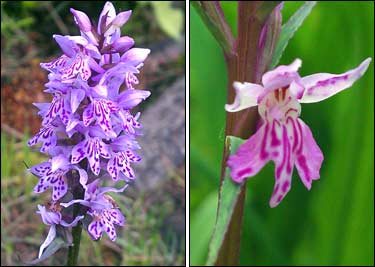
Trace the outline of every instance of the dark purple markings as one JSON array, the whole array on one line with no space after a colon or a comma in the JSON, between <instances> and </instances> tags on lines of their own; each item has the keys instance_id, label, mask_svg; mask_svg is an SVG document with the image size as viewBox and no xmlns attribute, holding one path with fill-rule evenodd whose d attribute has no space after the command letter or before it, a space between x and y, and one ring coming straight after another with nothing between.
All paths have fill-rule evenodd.
<instances>
[{"instance_id":1,"label":"dark purple markings","mask_svg":"<svg viewBox=\"0 0 375 267\"><path fill-rule=\"evenodd\" d=\"M266 160L269 155L267 151L266 150L267 141L267 137L269 129L269 123L266 122L266 126L265 127L262 141L261 146L260 159L262 160Z\"/></svg>"},{"instance_id":2,"label":"dark purple markings","mask_svg":"<svg viewBox=\"0 0 375 267\"><path fill-rule=\"evenodd\" d=\"M238 172L238 176L242 178L242 177L246 175L247 176L249 176L252 171L252 168L250 167L243 169Z\"/></svg>"}]
</instances>

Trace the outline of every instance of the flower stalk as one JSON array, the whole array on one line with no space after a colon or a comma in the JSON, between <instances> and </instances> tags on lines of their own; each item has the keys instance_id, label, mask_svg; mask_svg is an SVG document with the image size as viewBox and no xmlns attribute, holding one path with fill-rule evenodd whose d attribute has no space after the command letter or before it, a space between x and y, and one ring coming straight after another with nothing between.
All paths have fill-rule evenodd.
<instances>
[{"instance_id":1,"label":"flower stalk","mask_svg":"<svg viewBox=\"0 0 375 267\"><path fill-rule=\"evenodd\" d=\"M233 86L233 81L259 81L263 72L264 72L270 63L280 31L281 23L281 16L280 12L281 6L278 1L269 2L255 1L239 1L238 6L238 37L235 39L231 31L225 29L229 28L218 2L214 4L209 2L201 1L199 5L203 8L196 8L208 27L221 45L225 57L228 76L227 93L227 98L229 103L235 99L235 93ZM244 183L234 208L232 216L215 264L220 266L234 265L238 265L240 249L241 234L243 211L245 199L246 185ZM226 121L225 136L231 135L246 139L255 129L258 116L255 109L250 108L240 112L226 114ZM226 164L229 154L228 148L224 143L224 150L222 159L221 178L221 186L225 176ZM223 29L218 35L217 33L218 29ZM203 9L208 4L210 8ZM221 16L216 16L212 14L221 14ZM226 42L221 40L234 40ZM219 193L219 206L221 197ZM216 24L211 22L219 21Z\"/></svg>"}]
</instances>

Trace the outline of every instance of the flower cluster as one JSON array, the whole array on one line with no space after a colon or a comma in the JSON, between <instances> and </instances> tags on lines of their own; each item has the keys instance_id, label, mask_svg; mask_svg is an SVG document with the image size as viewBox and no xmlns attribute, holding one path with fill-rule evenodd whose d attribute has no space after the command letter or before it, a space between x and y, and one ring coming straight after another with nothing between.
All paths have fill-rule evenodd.
<instances>
[{"instance_id":1,"label":"flower cluster","mask_svg":"<svg viewBox=\"0 0 375 267\"><path fill-rule=\"evenodd\" d=\"M349 87L364 74L372 60L368 58L356 68L345 73L336 75L337 74L320 73L301 78L297 72L302 63L300 59L296 59L291 65L286 66L282 65L271 71L265 73L262 78L262 85L250 83L235 82L234 87L236 91L236 96L233 104L224 106L228 112L236 112L257 105L262 123L254 135L238 148L237 152L229 157L227 164L231 169L231 176L234 181L241 182L245 179L256 175L267 162L271 160L275 162L275 186L270 202L271 207L277 206L289 191L291 187L291 180L294 164L302 181L307 189L311 188L312 181L321 178L319 173L323 158L323 154L316 143L308 126L299 118L301 111L300 103L311 103L321 101L332 96Z\"/></svg>"},{"instance_id":2,"label":"flower cluster","mask_svg":"<svg viewBox=\"0 0 375 267\"><path fill-rule=\"evenodd\" d=\"M78 221L88 217L92 219L87 229L92 239L100 239L104 230L113 242L116 238L114 224L122 226L125 220L123 215L113 199L104 193L111 191L122 192L130 180L136 178L131 163L139 162L142 158L134 151L140 148L136 140L140 133L139 113L133 115L131 110L150 95L149 91L135 89L134 86L138 84L137 74L142 66L150 51L149 49L133 48L134 40L127 36L121 36L120 28L128 21L132 11L121 12L117 16L113 4L107 1L100 15L97 27L94 27L87 15L81 11L70 9L80 30L81 36L53 36L63 53L60 57L48 63L41 63L41 67L49 72L45 92L53 96L52 102L34 104L39 110L39 115L43 118L41 130L28 142L29 146L41 143L40 151L49 155L49 160L31 168L30 172L39 177L39 181L33 192L40 193L52 188L51 202L46 207L39 205L38 207L44 223L51 226L47 239L40 248L39 257L56 235L55 226L60 225L67 227L76 225ZM99 186L106 179L125 181L125 185L120 189ZM67 207L75 203L82 205L79 216L67 215ZM75 192L80 191L84 199L78 198ZM67 216L72 222L68 223L61 219Z\"/></svg>"}]
</instances>

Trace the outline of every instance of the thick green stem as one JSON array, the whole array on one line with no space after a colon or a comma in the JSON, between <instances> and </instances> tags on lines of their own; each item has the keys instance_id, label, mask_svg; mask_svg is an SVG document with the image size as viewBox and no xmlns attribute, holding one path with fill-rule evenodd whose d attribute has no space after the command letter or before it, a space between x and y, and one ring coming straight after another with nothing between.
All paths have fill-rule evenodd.
<instances>
[{"instance_id":1,"label":"thick green stem","mask_svg":"<svg viewBox=\"0 0 375 267\"><path fill-rule=\"evenodd\" d=\"M82 224L80 221L72 230L73 242L73 246L69 247L68 258L67 262L67 266L76 266L77 264L78 256L79 254L80 242L82 231Z\"/></svg>"},{"instance_id":2,"label":"thick green stem","mask_svg":"<svg viewBox=\"0 0 375 267\"><path fill-rule=\"evenodd\" d=\"M81 236L82 232L82 223L83 222L79 221L76 226L72 228L72 232L73 242L72 246L69 247L67 263L67 266L76 266L77 264L78 257L79 253ZM72 174L72 179L73 183L72 187L74 188L73 191L73 195L74 199L83 199L84 193L84 191L82 187L79 183L79 179L76 175ZM76 204L73 208L73 218L75 218L80 215L81 206L80 204ZM80 165L84 168L86 166Z\"/></svg>"}]
</instances>

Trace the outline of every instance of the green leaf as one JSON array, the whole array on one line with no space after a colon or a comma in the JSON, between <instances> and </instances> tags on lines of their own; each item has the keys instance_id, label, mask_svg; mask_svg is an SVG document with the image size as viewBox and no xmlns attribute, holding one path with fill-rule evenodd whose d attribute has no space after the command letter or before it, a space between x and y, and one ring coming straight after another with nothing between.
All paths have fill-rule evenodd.
<instances>
[{"instance_id":1,"label":"green leaf","mask_svg":"<svg viewBox=\"0 0 375 267\"><path fill-rule=\"evenodd\" d=\"M269 69L273 69L278 63L289 41L293 36L304 20L310 13L312 9L316 3L316 1L307 1L306 3L302 5L288 21L288 22L283 25L281 31L278 44L277 44L272 63L271 64Z\"/></svg>"},{"instance_id":2,"label":"green leaf","mask_svg":"<svg viewBox=\"0 0 375 267\"><path fill-rule=\"evenodd\" d=\"M232 181L229 168L227 166L225 177L223 183L221 187L221 195L215 228L210 242L208 257L206 265L210 266L214 264L218 256L219 251L222 243L224 239L233 211L236 201L241 191L243 183L239 184ZM229 153L234 154L238 148L245 140L235 137L231 136L227 136L226 143L229 147Z\"/></svg>"},{"instance_id":3,"label":"green leaf","mask_svg":"<svg viewBox=\"0 0 375 267\"><path fill-rule=\"evenodd\" d=\"M60 237L56 237L51 243L43 252L43 253L40 258L34 259L36 260L28 261L24 262L25 264L32 265L39 263L45 260L54 254L60 249L63 248L68 247L72 244L68 244L64 239Z\"/></svg>"},{"instance_id":4,"label":"green leaf","mask_svg":"<svg viewBox=\"0 0 375 267\"><path fill-rule=\"evenodd\" d=\"M156 19L162 30L171 37L177 40L180 38L181 33L183 25L183 14L181 10L172 7L172 1L150 1L154 9Z\"/></svg>"}]
</instances>

